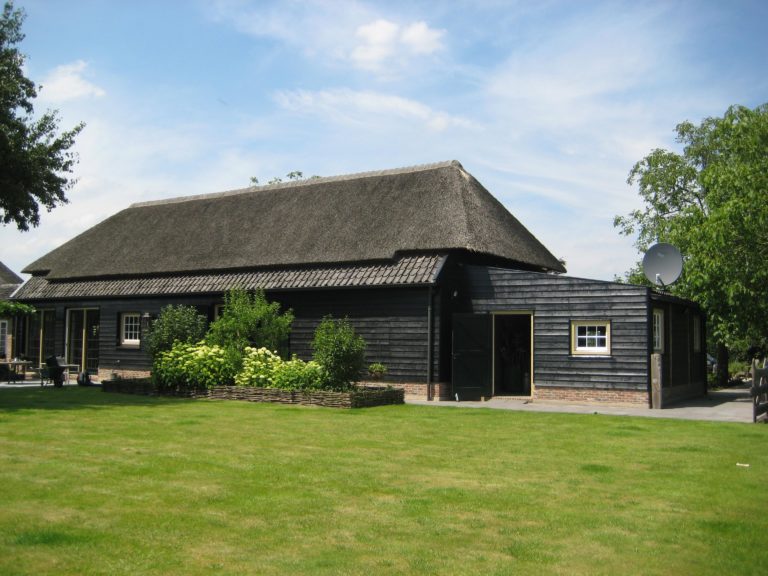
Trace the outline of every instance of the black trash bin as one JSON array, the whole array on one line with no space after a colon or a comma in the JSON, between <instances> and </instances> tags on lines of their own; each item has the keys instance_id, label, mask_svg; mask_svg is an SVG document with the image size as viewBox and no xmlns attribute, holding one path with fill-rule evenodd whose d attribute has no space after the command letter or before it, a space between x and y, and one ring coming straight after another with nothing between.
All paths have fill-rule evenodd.
<instances>
[{"instance_id":1,"label":"black trash bin","mask_svg":"<svg viewBox=\"0 0 768 576\"><path fill-rule=\"evenodd\" d=\"M51 356L46 359L46 365L48 368L50 380L51 379L55 387L63 387L64 379L64 373L66 369L62 365L64 360L55 356Z\"/></svg>"}]
</instances>

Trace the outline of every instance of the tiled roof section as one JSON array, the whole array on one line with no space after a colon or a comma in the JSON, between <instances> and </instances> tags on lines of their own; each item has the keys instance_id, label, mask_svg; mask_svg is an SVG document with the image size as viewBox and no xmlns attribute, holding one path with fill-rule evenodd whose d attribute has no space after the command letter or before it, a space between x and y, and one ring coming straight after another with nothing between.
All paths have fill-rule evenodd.
<instances>
[{"instance_id":1,"label":"tiled roof section","mask_svg":"<svg viewBox=\"0 0 768 576\"><path fill-rule=\"evenodd\" d=\"M15 298L24 300L144 296L211 293L223 292L235 287L250 289L262 288L266 290L389 286L404 285L426 285L434 283L446 256L432 254L403 256L393 262L355 265L333 265L299 268L286 268L240 272L161 276L137 278L49 281L42 277L33 277L15 294Z\"/></svg>"}]
</instances>

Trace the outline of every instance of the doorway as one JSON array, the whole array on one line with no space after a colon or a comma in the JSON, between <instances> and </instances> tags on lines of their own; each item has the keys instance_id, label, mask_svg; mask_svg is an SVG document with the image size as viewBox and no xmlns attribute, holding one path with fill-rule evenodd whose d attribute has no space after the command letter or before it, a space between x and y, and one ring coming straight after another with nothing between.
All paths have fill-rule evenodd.
<instances>
[{"instance_id":1,"label":"doorway","mask_svg":"<svg viewBox=\"0 0 768 576\"><path fill-rule=\"evenodd\" d=\"M532 396L532 366L533 362L532 347L532 313L502 313L494 315L493 330L494 341L493 346L493 396Z\"/></svg>"},{"instance_id":2,"label":"doorway","mask_svg":"<svg viewBox=\"0 0 768 576\"><path fill-rule=\"evenodd\" d=\"M67 315L67 344L66 355L67 363L78 365L80 370L94 374L98 374L99 358L99 343L100 315L98 309L70 309Z\"/></svg>"},{"instance_id":3,"label":"doorway","mask_svg":"<svg viewBox=\"0 0 768 576\"><path fill-rule=\"evenodd\" d=\"M515 311L483 314L453 314L452 362L452 392L457 400L478 400L498 396L533 396L533 311Z\"/></svg>"}]
</instances>

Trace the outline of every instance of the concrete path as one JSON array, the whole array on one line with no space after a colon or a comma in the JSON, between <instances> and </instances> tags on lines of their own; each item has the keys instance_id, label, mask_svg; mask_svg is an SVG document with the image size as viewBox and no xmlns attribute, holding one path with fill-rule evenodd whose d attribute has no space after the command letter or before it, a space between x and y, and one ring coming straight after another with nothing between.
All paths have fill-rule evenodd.
<instances>
[{"instance_id":1,"label":"concrete path","mask_svg":"<svg viewBox=\"0 0 768 576\"><path fill-rule=\"evenodd\" d=\"M498 409L525 411L588 414L600 414L624 416L636 416L654 418L665 418L752 423L752 404L748 385L716 391L711 391L707 397L684 402L659 410L654 410L643 406L627 405L609 405L601 403L580 403L553 401L495 398L485 402L465 401L460 402L444 401L407 400L407 404L415 404L429 406Z\"/></svg>"},{"instance_id":2,"label":"concrete path","mask_svg":"<svg viewBox=\"0 0 768 576\"><path fill-rule=\"evenodd\" d=\"M407 403L428 406L497 409L524 411L587 414L601 414L623 416L636 416L652 418L674 418L681 419L752 423L752 404L748 385L711 392L707 397L689 401L659 410L653 410L643 406L627 405L611 405L600 403L580 403L502 398L495 398L484 402L464 401L460 402L450 401L432 401L407 399ZM29 380L8 384L4 381L0 383L0 390L40 387L40 380ZM76 382L72 381L65 386L77 386Z\"/></svg>"}]
</instances>

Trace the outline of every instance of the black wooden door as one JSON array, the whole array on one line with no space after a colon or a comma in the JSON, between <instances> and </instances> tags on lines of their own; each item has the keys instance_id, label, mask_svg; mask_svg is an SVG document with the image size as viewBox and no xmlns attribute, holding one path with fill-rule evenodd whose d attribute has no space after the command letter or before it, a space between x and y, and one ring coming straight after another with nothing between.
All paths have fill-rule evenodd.
<instances>
[{"instance_id":1,"label":"black wooden door","mask_svg":"<svg viewBox=\"0 0 768 576\"><path fill-rule=\"evenodd\" d=\"M484 315L472 314L454 314L453 319L452 381L454 398L457 394L459 400L474 400L492 396L492 316L488 314Z\"/></svg>"}]
</instances>

